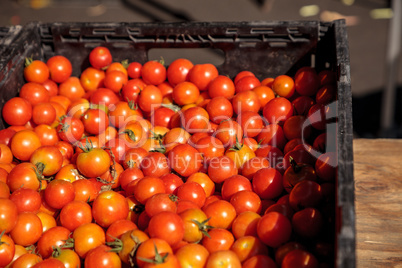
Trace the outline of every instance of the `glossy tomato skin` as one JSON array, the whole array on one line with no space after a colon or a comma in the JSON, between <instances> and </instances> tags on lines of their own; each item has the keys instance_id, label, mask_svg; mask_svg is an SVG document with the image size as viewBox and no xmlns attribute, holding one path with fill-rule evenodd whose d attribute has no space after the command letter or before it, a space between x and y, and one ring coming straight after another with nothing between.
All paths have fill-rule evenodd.
<instances>
[{"instance_id":1,"label":"glossy tomato skin","mask_svg":"<svg viewBox=\"0 0 402 268\"><path fill-rule=\"evenodd\" d=\"M210 82L217 77L218 77L219 73L216 67L213 65L209 63L204 63L206 64L195 64L189 72L188 75L187 80L195 84L201 92L202 91L207 90Z\"/></svg>"},{"instance_id":2,"label":"glossy tomato skin","mask_svg":"<svg viewBox=\"0 0 402 268\"><path fill-rule=\"evenodd\" d=\"M24 125L31 119L32 115L32 106L29 101L21 97L14 97L5 103L2 110L2 115L5 122L10 125L22 126Z\"/></svg>"},{"instance_id":3,"label":"glossy tomato skin","mask_svg":"<svg viewBox=\"0 0 402 268\"><path fill-rule=\"evenodd\" d=\"M92 49L90 53L89 54L89 61L93 68L100 69L106 67L112 63L112 56L110 50L105 47L99 46L93 49Z\"/></svg>"},{"instance_id":4,"label":"glossy tomato skin","mask_svg":"<svg viewBox=\"0 0 402 268\"><path fill-rule=\"evenodd\" d=\"M68 79L71 76L72 72L72 66L70 60L69 61L66 57L59 55L58 55L51 57L46 63L49 69L50 75L50 79L57 83L62 83Z\"/></svg>"},{"instance_id":5,"label":"glossy tomato skin","mask_svg":"<svg viewBox=\"0 0 402 268\"><path fill-rule=\"evenodd\" d=\"M65 227L71 231L73 231L79 226L85 223L89 223L92 221L92 217L91 206L87 203L83 201L73 200L67 204L61 209L60 214L60 224Z\"/></svg>"},{"instance_id":6,"label":"glossy tomato skin","mask_svg":"<svg viewBox=\"0 0 402 268\"><path fill-rule=\"evenodd\" d=\"M69 238L70 232L67 228L60 226L56 226L52 228L51 228L44 232L40 239L39 239L37 244L38 252L43 258L47 258L51 256L53 251L53 247L60 247L65 244L67 239Z\"/></svg>"},{"instance_id":7,"label":"glossy tomato skin","mask_svg":"<svg viewBox=\"0 0 402 268\"><path fill-rule=\"evenodd\" d=\"M87 223L82 225L75 229L72 236L74 240L74 250L81 258L85 258L89 251L92 249L105 244L106 239L105 236L105 232L102 227L94 223Z\"/></svg>"},{"instance_id":8,"label":"glossy tomato skin","mask_svg":"<svg viewBox=\"0 0 402 268\"><path fill-rule=\"evenodd\" d=\"M44 82L49 78L49 70L46 64L42 61L38 60L26 59L26 64L24 70L24 77L26 81L30 82L34 82L42 84Z\"/></svg>"},{"instance_id":9,"label":"glossy tomato skin","mask_svg":"<svg viewBox=\"0 0 402 268\"><path fill-rule=\"evenodd\" d=\"M179 144L170 151L168 155L169 164L173 170L174 170L182 176L187 177L194 173L198 172L201 167L202 163L202 159L200 154L195 148L188 144Z\"/></svg>"},{"instance_id":10,"label":"glossy tomato skin","mask_svg":"<svg viewBox=\"0 0 402 268\"><path fill-rule=\"evenodd\" d=\"M85 176L89 178L101 176L103 174L109 169L111 161L110 155L103 149L99 148L94 148L87 152L82 152L78 155L76 164L79 171Z\"/></svg>"},{"instance_id":11,"label":"glossy tomato skin","mask_svg":"<svg viewBox=\"0 0 402 268\"><path fill-rule=\"evenodd\" d=\"M10 232L10 236L16 244L24 246L28 246L37 242L41 236L43 231L42 227L42 223L38 216L34 213L30 212L22 212L18 214L17 222L13 229Z\"/></svg>"},{"instance_id":12,"label":"glossy tomato skin","mask_svg":"<svg viewBox=\"0 0 402 268\"><path fill-rule=\"evenodd\" d=\"M319 89L320 83L319 77L316 72L314 68L310 67L302 67L297 71L295 75L294 82L295 89L300 95L311 96L312 96L317 93L318 89Z\"/></svg>"},{"instance_id":13,"label":"glossy tomato skin","mask_svg":"<svg viewBox=\"0 0 402 268\"><path fill-rule=\"evenodd\" d=\"M167 69L167 79L172 86L174 86L178 84L187 80L188 72L192 69L194 65L190 60L182 58L180 58L175 60L171 63Z\"/></svg>"},{"instance_id":14,"label":"glossy tomato skin","mask_svg":"<svg viewBox=\"0 0 402 268\"><path fill-rule=\"evenodd\" d=\"M295 91L295 82L292 77L291 77L287 75L278 75L274 80L272 86L272 88L276 94L277 94L281 97L288 98L292 97Z\"/></svg>"},{"instance_id":15,"label":"glossy tomato skin","mask_svg":"<svg viewBox=\"0 0 402 268\"><path fill-rule=\"evenodd\" d=\"M29 188L19 188L12 193L9 198L12 201L17 205L18 212L32 212L36 213L39 209L41 205L41 197L39 193L39 192Z\"/></svg>"},{"instance_id":16,"label":"glossy tomato skin","mask_svg":"<svg viewBox=\"0 0 402 268\"><path fill-rule=\"evenodd\" d=\"M218 251L211 253L208 259L206 264L206 268L229 267L235 268L239 268L242 266L240 261L236 253L230 250L220 250L222 251Z\"/></svg>"},{"instance_id":17,"label":"glossy tomato skin","mask_svg":"<svg viewBox=\"0 0 402 268\"><path fill-rule=\"evenodd\" d=\"M286 254L282 262L282 266L280 267L287 268L293 267L308 268L315 268L319 267L319 265L318 261L314 255L309 252L305 250L299 249L295 249Z\"/></svg>"},{"instance_id":18,"label":"glossy tomato skin","mask_svg":"<svg viewBox=\"0 0 402 268\"><path fill-rule=\"evenodd\" d=\"M39 148L41 145L40 140L37 134L32 130L26 129L27 130L22 130L14 134L13 138L12 138L10 147L13 154L16 158L22 161L28 161L35 150Z\"/></svg>"},{"instance_id":19,"label":"glossy tomato skin","mask_svg":"<svg viewBox=\"0 0 402 268\"><path fill-rule=\"evenodd\" d=\"M92 205L92 214L94 219L96 223L105 228L109 227L112 223L118 220L127 218L129 211L128 203L124 196L114 191L106 191L99 194L95 199Z\"/></svg>"},{"instance_id":20,"label":"glossy tomato skin","mask_svg":"<svg viewBox=\"0 0 402 268\"><path fill-rule=\"evenodd\" d=\"M253 178L252 182L253 190L259 195L261 199L273 199L280 196L279 195L283 192L282 176L279 171L274 168L268 167L270 168L264 168L256 172Z\"/></svg>"},{"instance_id":21,"label":"glossy tomato skin","mask_svg":"<svg viewBox=\"0 0 402 268\"><path fill-rule=\"evenodd\" d=\"M63 208L65 205L74 200L75 196L75 190L71 182L63 180L54 180L49 183L48 184L45 190L45 194L44 197L48 205L52 207L52 208L59 209Z\"/></svg>"},{"instance_id":22,"label":"glossy tomato skin","mask_svg":"<svg viewBox=\"0 0 402 268\"><path fill-rule=\"evenodd\" d=\"M235 89L235 85L232 80L228 77L223 75L219 75L213 79L208 85L208 95L212 98L219 97L223 97L230 100L235 94L236 93Z\"/></svg>"},{"instance_id":23,"label":"glossy tomato skin","mask_svg":"<svg viewBox=\"0 0 402 268\"><path fill-rule=\"evenodd\" d=\"M1 230L5 230L5 233L9 233L15 226L17 224L18 214L18 208L15 204L14 202L7 198L0 198L0 228Z\"/></svg>"},{"instance_id":24,"label":"glossy tomato skin","mask_svg":"<svg viewBox=\"0 0 402 268\"><path fill-rule=\"evenodd\" d=\"M144 63L141 69L141 76L145 83L148 84L155 85L155 86L160 84L166 80L166 68L161 62L155 61L146 61L148 62Z\"/></svg>"},{"instance_id":25,"label":"glossy tomato skin","mask_svg":"<svg viewBox=\"0 0 402 268\"><path fill-rule=\"evenodd\" d=\"M257 233L262 242L271 247L275 248L286 242L288 242L291 236L292 232L292 228L290 220L282 214L278 212L269 212L261 217L258 223L257 228Z\"/></svg>"},{"instance_id":26,"label":"glossy tomato skin","mask_svg":"<svg viewBox=\"0 0 402 268\"><path fill-rule=\"evenodd\" d=\"M108 268L117 268L121 267L121 261L117 253L112 251L112 248L108 246L104 245L101 245L97 247L90 250L87 254L85 258L85 267L92 268L90 267L97 268L103 267Z\"/></svg>"},{"instance_id":27,"label":"glossy tomato skin","mask_svg":"<svg viewBox=\"0 0 402 268\"><path fill-rule=\"evenodd\" d=\"M162 211L151 217L148 227L149 236L152 238L159 238L165 240L170 246L174 246L182 240L184 236L184 223L180 216L174 212L168 211Z\"/></svg>"},{"instance_id":28,"label":"glossy tomato skin","mask_svg":"<svg viewBox=\"0 0 402 268\"><path fill-rule=\"evenodd\" d=\"M270 123L278 123L286 121L289 117L293 115L294 111L291 102L287 99L283 97L279 97L271 100L264 106L263 110L263 114L266 120Z\"/></svg>"}]
</instances>

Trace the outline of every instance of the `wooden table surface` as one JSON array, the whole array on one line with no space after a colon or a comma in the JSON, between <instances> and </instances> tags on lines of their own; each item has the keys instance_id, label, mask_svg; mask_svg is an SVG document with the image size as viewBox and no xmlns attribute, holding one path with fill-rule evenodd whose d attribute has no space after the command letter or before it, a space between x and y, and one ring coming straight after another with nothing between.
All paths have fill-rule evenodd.
<instances>
[{"instance_id":1,"label":"wooden table surface","mask_svg":"<svg viewBox=\"0 0 402 268\"><path fill-rule=\"evenodd\" d=\"M372 139L356 139L353 142L354 160L355 196L356 228L356 260L357 267L402 267L402 140Z\"/></svg>"}]
</instances>

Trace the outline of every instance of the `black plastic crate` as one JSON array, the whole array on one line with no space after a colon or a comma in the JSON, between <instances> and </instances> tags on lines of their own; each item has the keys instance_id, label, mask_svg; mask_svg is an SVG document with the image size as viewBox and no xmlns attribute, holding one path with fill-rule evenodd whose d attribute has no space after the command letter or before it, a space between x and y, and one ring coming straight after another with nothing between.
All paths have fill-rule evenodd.
<instances>
[{"instance_id":1,"label":"black plastic crate","mask_svg":"<svg viewBox=\"0 0 402 268\"><path fill-rule=\"evenodd\" d=\"M201 22L145 23L28 23L1 53L0 64L0 79L1 109L5 101L17 95L19 88L24 84L23 71L25 57L46 60L54 55L64 55L73 63L73 76L78 76L82 70L89 66L88 55L93 48L100 45L107 47L111 50L114 61L121 61L126 59L143 63L149 59L149 52L153 49L171 49L180 56L180 51L203 48L218 51L216 57L223 57L223 63L217 66L219 73L233 78L239 71L246 70L252 71L258 78L273 77L282 74L294 75L297 69L303 66L315 66L317 70L330 69L337 73L337 139L338 167L336 202L335 256L334 267L355 267L356 258L355 251L355 224L353 160L352 97L351 90L349 53L346 26L344 19L327 23L316 21L266 21L244 22ZM6 127L4 122L0 120L0 128Z\"/></svg>"},{"instance_id":2,"label":"black plastic crate","mask_svg":"<svg viewBox=\"0 0 402 268\"><path fill-rule=\"evenodd\" d=\"M18 35L22 28L22 26L20 25L17 25L13 26L6 26L0 27L0 54L1 58L0 58L0 62L2 62L1 59L5 56L6 55L2 53L13 43L14 38ZM2 69L2 65L0 65L0 69Z\"/></svg>"}]
</instances>

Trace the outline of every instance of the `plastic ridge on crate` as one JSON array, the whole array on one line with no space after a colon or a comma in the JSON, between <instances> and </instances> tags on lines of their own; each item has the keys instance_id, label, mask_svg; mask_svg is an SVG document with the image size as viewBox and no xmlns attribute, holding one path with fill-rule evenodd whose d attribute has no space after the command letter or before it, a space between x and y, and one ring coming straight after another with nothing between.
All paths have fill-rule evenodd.
<instances>
[{"instance_id":1,"label":"plastic ridge on crate","mask_svg":"<svg viewBox=\"0 0 402 268\"><path fill-rule=\"evenodd\" d=\"M338 163L336 204L335 257L335 267L355 267L356 260L355 249L355 224L353 156L352 103L349 54L346 26L344 19L331 22L307 21L264 21L242 22L189 22L155 23L49 23L33 22L25 25L3 52L0 64L0 80L1 108L5 101L17 95L19 88L24 84L23 71L25 57L44 60L58 54L66 56L73 63L73 76L78 76L83 69L89 66L88 55L93 48L100 45L109 48L115 61L129 60L143 63L148 60L149 51L153 49L198 49L203 48L220 51L224 62L217 66L219 72L232 78L241 70L249 70L259 78L272 77L282 74L294 75L297 69L303 66L312 66L319 70L330 69L337 73L337 143ZM7 127L1 120L0 128Z\"/></svg>"},{"instance_id":2,"label":"plastic ridge on crate","mask_svg":"<svg viewBox=\"0 0 402 268\"><path fill-rule=\"evenodd\" d=\"M15 25L13 26L8 26L0 27L0 63L2 62L1 59L5 57L4 51L11 45L13 41L21 30L23 26L19 25ZM2 65L0 65L0 69L2 69Z\"/></svg>"}]
</instances>

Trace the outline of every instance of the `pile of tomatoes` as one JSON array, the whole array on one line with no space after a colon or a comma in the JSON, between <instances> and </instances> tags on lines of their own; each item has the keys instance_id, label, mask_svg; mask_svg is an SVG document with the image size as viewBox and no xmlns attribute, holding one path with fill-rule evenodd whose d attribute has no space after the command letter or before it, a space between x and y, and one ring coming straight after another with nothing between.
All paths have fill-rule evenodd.
<instances>
[{"instance_id":1,"label":"pile of tomatoes","mask_svg":"<svg viewBox=\"0 0 402 268\"><path fill-rule=\"evenodd\" d=\"M90 66L74 77L70 59L57 54L46 61L27 59L24 71L25 81L17 96L7 101L1 112L7 128L0 130L0 267L7 267L233 267L330 267L334 265L336 155L336 115L336 78L334 72L306 67L300 68L295 74L259 79L251 71L243 70L232 78L218 72L217 67L209 63L195 64L184 58L176 59L167 67L161 61L133 62L116 62L107 47L96 47L88 54Z\"/></svg>"}]
</instances>

